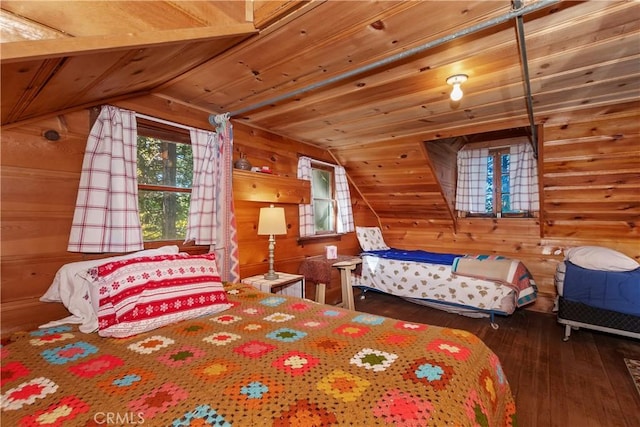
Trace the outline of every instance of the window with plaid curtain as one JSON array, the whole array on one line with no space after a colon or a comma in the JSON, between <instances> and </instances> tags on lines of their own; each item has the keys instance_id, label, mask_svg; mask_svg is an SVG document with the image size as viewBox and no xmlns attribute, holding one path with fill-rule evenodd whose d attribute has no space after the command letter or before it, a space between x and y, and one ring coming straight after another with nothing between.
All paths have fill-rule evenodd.
<instances>
[{"instance_id":1,"label":"window with plaid curtain","mask_svg":"<svg viewBox=\"0 0 640 427\"><path fill-rule=\"evenodd\" d=\"M458 152L457 158L458 174L455 207L457 211L475 213L487 213L487 199L489 192L487 180L489 175L489 158L492 154L488 148L473 149L469 148L464 148ZM539 210L539 202L537 164L531 144L526 143L511 145L509 149L509 166L508 181L510 204L510 211L516 211L531 212ZM501 178L493 176L494 183Z\"/></svg>"},{"instance_id":2,"label":"window with plaid curtain","mask_svg":"<svg viewBox=\"0 0 640 427\"><path fill-rule=\"evenodd\" d=\"M136 113L111 106L103 106L91 131L87 143L68 248L71 252L131 252L141 250L144 246L138 204L137 159L137 128ZM196 244L210 245L210 250L216 253L216 260L222 279L228 281L239 281L239 262L235 213L232 194L232 165L233 133L228 114L215 116L216 133L192 128L190 134L193 151L193 182L186 237L186 241L194 240Z\"/></svg>"},{"instance_id":3,"label":"window with plaid curtain","mask_svg":"<svg viewBox=\"0 0 640 427\"><path fill-rule=\"evenodd\" d=\"M345 169L342 166L334 165L334 176L336 188L335 194L337 209L336 228L336 232L341 233L347 233L355 230L348 182ZM299 226L300 236L302 237L315 235L315 225L313 204L299 204ZM313 159L303 156L299 158L297 176L300 179L312 181L312 167Z\"/></svg>"}]
</instances>

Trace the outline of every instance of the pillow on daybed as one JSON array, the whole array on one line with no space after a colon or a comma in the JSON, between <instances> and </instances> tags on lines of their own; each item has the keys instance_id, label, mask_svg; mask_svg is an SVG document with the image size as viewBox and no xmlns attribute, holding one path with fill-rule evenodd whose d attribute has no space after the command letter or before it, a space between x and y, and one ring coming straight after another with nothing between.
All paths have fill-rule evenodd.
<instances>
[{"instance_id":1,"label":"pillow on daybed","mask_svg":"<svg viewBox=\"0 0 640 427\"><path fill-rule=\"evenodd\" d=\"M165 254L176 254L180 251L177 245L171 245L158 248L139 251L124 255L65 264L58 270L50 287L39 300L43 302L61 302L73 316L43 325L41 327L51 326L68 323L80 324L80 331L87 333L97 330L97 301L93 302L91 298L89 285L93 279L87 273L92 268L108 262L132 258Z\"/></svg>"},{"instance_id":2,"label":"pillow on daybed","mask_svg":"<svg viewBox=\"0 0 640 427\"><path fill-rule=\"evenodd\" d=\"M356 227L356 232L357 238L361 247L363 251L387 250L391 248L386 245L379 227Z\"/></svg>"},{"instance_id":3,"label":"pillow on daybed","mask_svg":"<svg viewBox=\"0 0 640 427\"><path fill-rule=\"evenodd\" d=\"M94 279L92 287L96 287L100 296L98 314L99 336L126 337L149 331L176 322L219 312L231 307L219 275L215 261L215 254L193 255L180 253L173 255L161 255L120 260L107 263L92 269L91 274Z\"/></svg>"},{"instance_id":4,"label":"pillow on daybed","mask_svg":"<svg viewBox=\"0 0 640 427\"><path fill-rule=\"evenodd\" d=\"M587 269L605 271L631 271L637 269L640 265L637 261L615 250L603 247L595 246L581 246L565 250L565 259L578 266Z\"/></svg>"}]
</instances>

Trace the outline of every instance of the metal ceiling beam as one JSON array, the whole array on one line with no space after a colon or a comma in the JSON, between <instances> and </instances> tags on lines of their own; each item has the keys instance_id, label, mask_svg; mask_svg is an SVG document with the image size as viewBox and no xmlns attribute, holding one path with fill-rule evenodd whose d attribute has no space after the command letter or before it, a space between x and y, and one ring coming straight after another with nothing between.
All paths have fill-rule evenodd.
<instances>
[{"instance_id":1,"label":"metal ceiling beam","mask_svg":"<svg viewBox=\"0 0 640 427\"><path fill-rule=\"evenodd\" d=\"M527 109L531 131L529 135L530 142L532 146L535 158L538 158L538 134L533 111L533 104L530 81L526 46L524 30L523 17L521 14L516 17L516 28L518 39L518 45L521 57L523 76L525 86ZM522 9L522 0L513 0L512 3L514 10Z\"/></svg>"},{"instance_id":2,"label":"metal ceiling beam","mask_svg":"<svg viewBox=\"0 0 640 427\"><path fill-rule=\"evenodd\" d=\"M358 75L372 70L404 59L451 41L501 24L517 17L521 17L525 15L545 8L560 1L561 0L540 0L518 9L513 9L509 12L502 15L450 34L383 59L330 78L273 98L233 111L229 112L230 117L236 117L243 114L296 96ZM213 119L214 115L210 115L209 122L214 125Z\"/></svg>"}]
</instances>

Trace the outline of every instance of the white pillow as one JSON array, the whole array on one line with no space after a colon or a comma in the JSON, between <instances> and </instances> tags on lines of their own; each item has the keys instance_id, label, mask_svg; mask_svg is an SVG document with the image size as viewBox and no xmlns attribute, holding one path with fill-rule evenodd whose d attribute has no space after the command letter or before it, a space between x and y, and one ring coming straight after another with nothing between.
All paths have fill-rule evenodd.
<instances>
[{"instance_id":1,"label":"white pillow","mask_svg":"<svg viewBox=\"0 0 640 427\"><path fill-rule=\"evenodd\" d=\"M357 238L361 247L363 251L387 250L391 248L386 245L379 227L356 227L356 232Z\"/></svg>"},{"instance_id":2,"label":"white pillow","mask_svg":"<svg viewBox=\"0 0 640 427\"><path fill-rule=\"evenodd\" d=\"M62 302L60 291L61 287L82 287L84 281L92 281L87 275L88 270L111 261L133 258L143 256L149 256L167 254L175 254L180 251L177 245L172 246L165 246L155 249L149 249L131 253L124 255L65 264L58 270L50 287L40 299L43 302Z\"/></svg>"},{"instance_id":3,"label":"white pillow","mask_svg":"<svg viewBox=\"0 0 640 427\"><path fill-rule=\"evenodd\" d=\"M581 246L565 250L565 259L578 266L586 269L606 271L631 271L637 269L640 265L637 261L615 250L603 247L595 246Z\"/></svg>"},{"instance_id":4,"label":"white pillow","mask_svg":"<svg viewBox=\"0 0 640 427\"><path fill-rule=\"evenodd\" d=\"M92 280L88 272L91 268L99 266L107 262L138 257L178 253L179 249L177 245L159 247L158 248L139 251L125 255L65 264L58 270L50 287L39 300L43 302L61 302L73 316L53 322L57 324L72 323L80 324L80 331L88 333L97 329L97 300L94 306L91 296L90 287Z\"/></svg>"}]
</instances>

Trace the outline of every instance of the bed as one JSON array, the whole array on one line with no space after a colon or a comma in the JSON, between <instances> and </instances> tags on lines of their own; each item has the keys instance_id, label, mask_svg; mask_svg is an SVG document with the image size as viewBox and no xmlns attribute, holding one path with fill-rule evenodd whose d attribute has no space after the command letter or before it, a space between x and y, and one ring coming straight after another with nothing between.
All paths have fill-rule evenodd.
<instances>
[{"instance_id":1,"label":"bed","mask_svg":"<svg viewBox=\"0 0 640 427\"><path fill-rule=\"evenodd\" d=\"M291 296L264 293L246 284L224 284L215 304L215 312L167 323L147 323L132 335L103 322L104 313L98 313L98 331L82 333L78 324L60 323L17 335L1 348L2 390L2 425L124 425L185 426L191 425L250 426L411 425L418 426L463 425L515 425L516 407L498 357L477 337L466 331L419 324L334 307ZM89 276L122 290L122 282L111 274L121 269L135 286L142 280L157 291L157 281L148 281L140 271L140 265L152 273L156 269L162 277L169 270L179 277L193 263L208 276L214 257L193 259L179 254L164 254L118 261L91 268ZM98 305L101 310L105 299L117 313L115 321L132 322L122 313L130 313L105 290ZM220 283L214 277L211 284L217 293Z\"/></svg>"},{"instance_id":2,"label":"bed","mask_svg":"<svg viewBox=\"0 0 640 427\"><path fill-rule=\"evenodd\" d=\"M537 298L537 288L534 279L521 261L493 255L474 255L439 253L416 250L403 250L390 247L384 242L379 227L357 227L356 231L362 251L362 274L352 276L352 283L364 291L374 290L395 295L416 303L472 317L491 317L492 323L494 314L505 315L511 314L519 307L532 303Z\"/></svg>"},{"instance_id":3,"label":"bed","mask_svg":"<svg viewBox=\"0 0 640 427\"><path fill-rule=\"evenodd\" d=\"M569 341L572 329L584 328L636 338L640 338L640 265L634 260L616 251L606 248L594 246L584 246L569 249L565 253L565 258L557 267L555 280L558 296L556 307L558 322L564 326L564 341Z\"/></svg>"}]
</instances>

